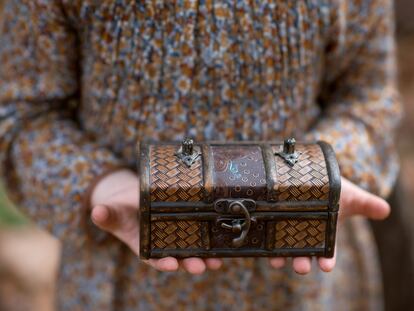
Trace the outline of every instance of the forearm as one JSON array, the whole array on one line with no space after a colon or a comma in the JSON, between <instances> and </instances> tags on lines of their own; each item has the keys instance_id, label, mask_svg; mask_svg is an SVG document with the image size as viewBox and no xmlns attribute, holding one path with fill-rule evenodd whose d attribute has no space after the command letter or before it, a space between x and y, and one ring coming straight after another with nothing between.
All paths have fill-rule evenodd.
<instances>
[{"instance_id":1,"label":"forearm","mask_svg":"<svg viewBox=\"0 0 414 311\"><path fill-rule=\"evenodd\" d=\"M395 135L402 111L396 86L396 73L394 27L392 0L376 0L368 2L351 1L341 13L346 23L335 22L329 44L330 48L325 55L325 71L321 91L318 97L322 112L317 122L308 135L308 139L322 139L332 144L337 154L342 173L346 177L361 186L384 197L388 195L398 172L398 163L396 154Z\"/></svg>"},{"instance_id":2,"label":"forearm","mask_svg":"<svg viewBox=\"0 0 414 311\"><path fill-rule=\"evenodd\" d=\"M120 167L124 167L124 163L109 150L104 148L97 143L85 138L85 134L70 120L60 119L55 115L51 114L28 122L20 130L10 147L9 159L12 166L7 169L6 176L14 176L14 186L19 192L22 200L20 206L34 221L61 239L79 231L93 229L88 225L89 219L88 211L84 207L84 198L91 184L104 173Z\"/></svg>"}]
</instances>

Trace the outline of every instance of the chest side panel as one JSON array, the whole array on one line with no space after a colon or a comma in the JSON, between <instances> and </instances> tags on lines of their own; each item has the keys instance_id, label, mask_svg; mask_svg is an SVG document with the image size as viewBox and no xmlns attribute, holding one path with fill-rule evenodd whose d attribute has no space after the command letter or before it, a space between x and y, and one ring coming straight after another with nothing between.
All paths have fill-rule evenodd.
<instances>
[{"instance_id":1,"label":"chest side panel","mask_svg":"<svg viewBox=\"0 0 414 311\"><path fill-rule=\"evenodd\" d=\"M213 173L214 194L215 198L248 198L256 200L266 200L267 189L266 184L266 174L261 150L259 146L224 146L212 146L211 149L214 166Z\"/></svg>"},{"instance_id":2,"label":"chest side panel","mask_svg":"<svg viewBox=\"0 0 414 311\"><path fill-rule=\"evenodd\" d=\"M189 168L185 165L174 155L177 150L177 146L171 145L154 145L150 147L150 196L151 202L160 201L174 202L179 201L203 201L203 182L202 159L200 156Z\"/></svg>"},{"instance_id":3,"label":"chest side panel","mask_svg":"<svg viewBox=\"0 0 414 311\"><path fill-rule=\"evenodd\" d=\"M329 199L329 178L326 166L324 155L319 145L299 145L295 148L300 154L298 161L293 167L288 165L281 157L275 155L276 168L276 180L273 189L272 197L276 198L277 201L324 201ZM283 149L283 145L277 145L272 147L275 153Z\"/></svg>"},{"instance_id":4,"label":"chest side panel","mask_svg":"<svg viewBox=\"0 0 414 311\"><path fill-rule=\"evenodd\" d=\"M184 249L201 248L203 244L200 221L182 220L176 221L157 221L152 223L151 230L151 243L153 249Z\"/></svg>"},{"instance_id":5,"label":"chest side panel","mask_svg":"<svg viewBox=\"0 0 414 311\"><path fill-rule=\"evenodd\" d=\"M196 161L189 167L176 157L177 145L152 145L150 148L150 198L151 202L197 202L203 200L203 174L202 157L198 157ZM152 221L150 226L151 246L151 250L186 249L199 249L206 245L203 236L207 223L196 220L180 220L162 220Z\"/></svg>"},{"instance_id":6,"label":"chest side panel","mask_svg":"<svg viewBox=\"0 0 414 311\"><path fill-rule=\"evenodd\" d=\"M275 239L275 248L323 248L325 245L326 221L317 219L313 220L302 220L289 219L276 222Z\"/></svg>"}]
</instances>

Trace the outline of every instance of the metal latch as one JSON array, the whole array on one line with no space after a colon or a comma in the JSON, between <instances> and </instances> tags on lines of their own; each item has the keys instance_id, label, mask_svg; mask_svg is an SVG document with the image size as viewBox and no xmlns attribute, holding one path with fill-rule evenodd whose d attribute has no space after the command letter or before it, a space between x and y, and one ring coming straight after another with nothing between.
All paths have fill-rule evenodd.
<instances>
[{"instance_id":1,"label":"metal latch","mask_svg":"<svg viewBox=\"0 0 414 311\"><path fill-rule=\"evenodd\" d=\"M182 142L180 147L175 154L187 167L191 167L191 166L201 154L201 150L199 146L194 146L194 142L193 139L189 138L184 138Z\"/></svg>"},{"instance_id":2,"label":"metal latch","mask_svg":"<svg viewBox=\"0 0 414 311\"><path fill-rule=\"evenodd\" d=\"M240 235L232 240L233 247L241 247L244 243L251 226L251 223L256 220L250 216L249 211L254 211L256 207L256 201L249 199L218 199L214 204L215 211L221 214L234 215L241 215L244 217L242 218L218 217L216 222L220 227L233 232L234 233L240 233Z\"/></svg>"},{"instance_id":3,"label":"metal latch","mask_svg":"<svg viewBox=\"0 0 414 311\"><path fill-rule=\"evenodd\" d=\"M297 163L299 158L301 154L301 152L296 151L295 148L296 141L295 138L289 138L284 140L283 149L284 150L280 152L276 152L275 155L277 155L284 159L287 164L292 167L293 167L295 163Z\"/></svg>"}]
</instances>

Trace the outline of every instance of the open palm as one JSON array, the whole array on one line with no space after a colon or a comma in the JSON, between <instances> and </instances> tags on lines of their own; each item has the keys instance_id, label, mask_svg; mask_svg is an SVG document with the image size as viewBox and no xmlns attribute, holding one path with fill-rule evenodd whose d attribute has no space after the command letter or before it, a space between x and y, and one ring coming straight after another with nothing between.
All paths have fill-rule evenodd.
<instances>
[{"instance_id":1,"label":"open palm","mask_svg":"<svg viewBox=\"0 0 414 311\"><path fill-rule=\"evenodd\" d=\"M92 211L91 215L92 221L101 229L111 233L127 245L139 257L139 225L137 215L139 206L138 179L135 173L125 169L113 173L101 180L95 188L91 200ZM347 218L357 215L365 216L371 219L380 220L386 218L390 212L390 207L386 201L360 188L343 177L342 184L339 215L339 232L341 222ZM176 271L181 267L193 274L201 274L207 269L220 269L223 260L216 258L210 258L206 259L196 258L177 259L172 257L166 257L161 259L151 259L143 261L156 269L162 271ZM311 271L311 257L297 257L292 260L292 267L297 273L306 274ZM319 267L322 271L329 272L334 268L336 260L335 256L331 258L318 258ZM271 267L280 268L286 265L286 258L279 257L269 259Z\"/></svg>"}]
</instances>

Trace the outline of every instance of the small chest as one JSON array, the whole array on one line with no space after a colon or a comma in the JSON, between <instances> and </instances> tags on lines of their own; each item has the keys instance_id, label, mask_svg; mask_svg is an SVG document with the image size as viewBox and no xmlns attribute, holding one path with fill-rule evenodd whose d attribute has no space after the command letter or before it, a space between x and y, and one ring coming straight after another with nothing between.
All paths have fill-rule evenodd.
<instances>
[{"instance_id":1,"label":"small chest","mask_svg":"<svg viewBox=\"0 0 414 311\"><path fill-rule=\"evenodd\" d=\"M195 143L187 139L181 143L141 143L139 150L140 194L140 253L143 258L171 256L178 257L191 257L304 256L316 256L333 257L340 188L340 173L333 150L326 142L296 144L293 138L281 143L259 142L232 142L228 143L210 142Z\"/></svg>"}]
</instances>

